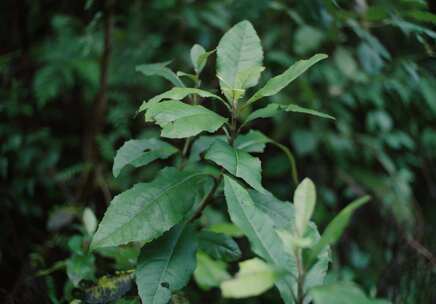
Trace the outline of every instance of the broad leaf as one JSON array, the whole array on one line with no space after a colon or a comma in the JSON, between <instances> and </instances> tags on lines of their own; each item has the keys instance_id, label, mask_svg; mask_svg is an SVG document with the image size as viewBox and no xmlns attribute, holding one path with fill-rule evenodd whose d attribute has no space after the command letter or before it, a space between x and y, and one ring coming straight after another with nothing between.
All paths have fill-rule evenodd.
<instances>
[{"instance_id":1,"label":"broad leaf","mask_svg":"<svg viewBox=\"0 0 436 304\"><path fill-rule=\"evenodd\" d=\"M136 71L140 72L146 76L160 76L168 80L174 85L177 87L184 87L183 83L172 70L167 67L167 65L172 61L168 61L166 62L157 63L149 64L145 64L137 66L136 67Z\"/></svg>"},{"instance_id":2,"label":"broad leaf","mask_svg":"<svg viewBox=\"0 0 436 304\"><path fill-rule=\"evenodd\" d=\"M214 260L205 253L201 251L197 251L197 266L194 272L194 278L199 287L205 290L209 290L211 288L220 286L221 282L230 278L230 276L226 270L227 264L222 261L218 261Z\"/></svg>"},{"instance_id":3,"label":"broad leaf","mask_svg":"<svg viewBox=\"0 0 436 304\"><path fill-rule=\"evenodd\" d=\"M206 135L202 135L204 136L199 136L193 143L191 148L189 160L192 162L195 162L200 160L200 154L208 150L217 140L220 140L226 142L228 141L224 135L211 135L213 136Z\"/></svg>"},{"instance_id":4,"label":"broad leaf","mask_svg":"<svg viewBox=\"0 0 436 304\"><path fill-rule=\"evenodd\" d=\"M226 298L245 298L259 295L273 287L275 283L280 277L282 273L278 271L273 267L269 265L257 258L255 258L239 263L240 270L233 279L225 281L221 284L222 295Z\"/></svg>"},{"instance_id":5,"label":"broad leaf","mask_svg":"<svg viewBox=\"0 0 436 304\"><path fill-rule=\"evenodd\" d=\"M261 184L261 163L259 159L252 156L248 153L234 148L225 142L221 141L216 141L206 153L205 158L212 161L226 169L231 174L244 180L248 184L260 192L264 192L265 190Z\"/></svg>"},{"instance_id":6,"label":"broad leaf","mask_svg":"<svg viewBox=\"0 0 436 304\"><path fill-rule=\"evenodd\" d=\"M308 224L310 220L314 210L316 201L316 197L315 186L311 180L306 178L297 186L294 195L295 219L297 236L303 238Z\"/></svg>"},{"instance_id":7,"label":"broad leaf","mask_svg":"<svg viewBox=\"0 0 436 304\"><path fill-rule=\"evenodd\" d=\"M148 139L134 140L126 141L118 151L114 159L113 169L112 169L114 177L118 176L123 168L128 165L132 165L136 168L147 164L157 159L165 159L177 152L177 149L173 146L163 141L153 138Z\"/></svg>"},{"instance_id":8,"label":"broad leaf","mask_svg":"<svg viewBox=\"0 0 436 304\"><path fill-rule=\"evenodd\" d=\"M229 261L227 262L238 260L241 256L241 252L236 242L230 237L224 234L207 231L203 231L198 234L199 244L199 248L209 255L211 258L218 260Z\"/></svg>"},{"instance_id":9,"label":"broad leaf","mask_svg":"<svg viewBox=\"0 0 436 304\"><path fill-rule=\"evenodd\" d=\"M146 113L146 121L154 121L163 128L162 129L161 136L171 138L184 138L194 136L204 131L212 133L222 126L227 120L227 119L204 107L199 105L191 105L178 101L170 100L158 103L151 106Z\"/></svg>"},{"instance_id":10,"label":"broad leaf","mask_svg":"<svg viewBox=\"0 0 436 304\"><path fill-rule=\"evenodd\" d=\"M214 94L207 91L196 88L175 87L171 89L148 100L143 102L138 111L140 112L145 110L149 108L155 104L163 100L182 100L189 95L193 95L195 94L201 97L206 98L214 98L224 102L222 98Z\"/></svg>"},{"instance_id":11,"label":"broad leaf","mask_svg":"<svg viewBox=\"0 0 436 304\"><path fill-rule=\"evenodd\" d=\"M385 300L375 299L371 299L367 297L363 291L351 282L346 282L344 283L338 283L325 285L316 287L310 290L310 294L313 299L314 304L358 304L389 304L390 302Z\"/></svg>"},{"instance_id":12,"label":"broad leaf","mask_svg":"<svg viewBox=\"0 0 436 304\"><path fill-rule=\"evenodd\" d=\"M220 79L220 85L221 89L230 101L234 98L232 90L243 90L256 85L259 79L262 65L263 53L259 37L250 22L246 21L242 21L234 26L223 36L218 45L217 50L217 72ZM244 78L243 84L240 78Z\"/></svg>"},{"instance_id":13,"label":"broad leaf","mask_svg":"<svg viewBox=\"0 0 436 304\"><path fill-rule=\"evenodd\" d=\"M272 96L276 94L288 85L294 80L302 74L309 68L313 65L329 56L322 54L317 54L306 60L302 60L298 61L289 68L283 73L270 79L268 82L247 101L247 104L250 104L264 97Z\"/></svg>"},{"instance_id":14,"label":"broad leaf","mask_svg":"<svg viewBox=\"0 0 436 304\"><path fill-rule=\"evenodd\" d=\"M240 135L236 138L235 143L235 147L240 150L247 152L259 153L263 152L267 143L271 142L271 140L265 135L259 131L255 130L251 130L246 134Z\"/></svg>"},{"instance_id":15,"label":"broad leaf","mask_svg":"<svg viewBox=\"0 0 436 304\"><path fill-rule=\"evenodd\" d=\"M201 72L205 66L209 55L213 53L215 51L206 52L206 51L201 45L197 44L196 44L191 48L190 55L192 64L197 75L201 73Z\"/></svg>"},{"instance_id":16,"label":"broad leaf","mask_svg":"<svg viewBox=\"0 0 436 304\"><path fill-rule=\"evenodd\" d=\"M359 199L358 199L351 203L340 212L328 225L323 233L321 238L317 244L311 249L308 260L308 265L311 265L317 258L320 253L328 246L333 244L340 238L348 224L355 210L368 202L370 198L369 196L365 196Z\"/></svg>"},{"instance_id":17,"label":"broad leaf","mask_svg":"<svg viewBox=\"0 0 436 304\"><path fill-rule=\"evenodd\" d=\"M91 248L114 246L128 243L134 241L141 241L148 242L159 236L163 233L182 220L184 217L197 202L201 200L203 188L206 182L210 182L211 177L209 177L203 173L193 172L184 172L178 171L174 168L165 168L152 182L146 183L140 183L128 190L118 195L113 199L104 216L94 236L91 244Z\"/></svg>"},{"instance_id":18,"label":"broad leaf","mask_svg":"<svg viewBox=\"0 0 436 304\"><path fill-rule=\"evenodd\" d=\"M194 229L190 226L177 225L161 237L146 245L142 249L138 261L136 272L136 280L139 294L143 303L154 304L167 304L171 297L172 292L180 290L189 282L190 278L196 267L196 259L197 241L195 236Z\"/></svg>"}]
</instances>

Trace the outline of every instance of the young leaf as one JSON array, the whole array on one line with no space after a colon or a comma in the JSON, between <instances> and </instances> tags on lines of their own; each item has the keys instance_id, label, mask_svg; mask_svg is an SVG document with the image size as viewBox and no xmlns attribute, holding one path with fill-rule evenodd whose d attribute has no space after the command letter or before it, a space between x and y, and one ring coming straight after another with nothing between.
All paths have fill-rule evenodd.
<instances>
[{"instance_id":1,"label":"young leaf","mask_svg":"<svg viewBox=\"0 0 436 304\"><path fill-rule=\"evenodd\" d=\"M224 262L214 260L205 253L199 250L197 253L197 266L194 272L194 278L199 287L205 290L209 290L211 288L220 286L221 282L229 279L230 277L226 269L228 265Z\"/></svg>"},{"instance_id":2,"label":"young leaf","mask_svg":"<svg viewBox=\"0 0 436 304\"><path fill-rule=\"evenodd\" d=\"M320 240L310 251L307 264L310 265L316 260L318 256L326 247L331 245L335 243L340 237L344 231L350 220L352 215L355 210L368 202L370 198L369 196L364 196L354 201L342 210L340 212L328 225L325 230Z\"/></svg>"},{"instance_id":3,"label":"young leaf","mask_svg":"<svg viewBox=\"0 0 436 304\"><path fill-rule=\"evenodd\" d=\"M267 143L271 142L271 140L265 135L259 131L255 130L251 130L246 134L240 135L236 138L235 143L235 147L240 150L247 152L259 153L263 152Z\"/></svg>"},{"instance_id":4,"label":"young leaf","mask_svg":"<svg viewBox=\"0 0 436 304\"><path fill-rule=\"evenodd\" d=\"M165 159L177 152L177 149L173 146L163 141L153 138L148 139L132 140L126 141L120 149L118 150L114 159L113 169L112 169L114 177L117 177L125 166L131 165L137 168L138 167L146 165L157 159Z\"/></svg>"},{"instance_id":5,"label":"young leaf","mask_svg":"<svg viewBox=\"0 0 436 304\"><path fill-rule=\"evenodd\" d=\"M205 66L208 58L215 50L214 50L207 52L206 51L201 45L197 44L195 44L191 49L190 55L192 64L197 75L199 75Z\"/></svg>"},{"instance_id":6,"label":"young leaf","mask_svg":"<svg viewBox=\"0 0 436 304\"><path fill-rule=\"evenodd\" d=\"M89 208L85 208L82 216L82 220L86 230L89 235L93 235L97 227L98 221L97 223L97 219L93 211Z\"/></svg>"},{"instance_id":7,"label":"young leaf","mask_svg":"<svg viewBox=\"0 0 436 304\"><path fill-rule=\"evenodd\" d=\"M389 304L390 302L385 300L375 299L371 299L366 296L365 293L352 283L349 282L337 283L320 286L310 289L310 296L313 298L314 304L351 304L349 303L358 304Z\"/></svg>"},{"instance_id":8,"label":"young leaf","mask_svg":"<svg viewBox=\"0 0 436 304\"><path fill-rule=\"evenodd\" d=\"M313 65L329 56L322 54L317 54L306 60L302 60L298 61L289 68L283 73L270 79L265 85L265 86L255 93L247 102L248 105L264 97L272 96L276 94L284 88L290 83L302 74L309 68Z\"/></svg>"},{"instance_id":9,"label":"young leaf","mask_svg":"<svg viewBox=\"0 0 436 304\"><path fill-rule=\"evenodd\" d=\"M208 231L202 231L198 234L199 244L199 249L203 250L207 254L214 259L221 260L229 262L237 260L241 257L241 252L236 242L230 237L220 233L216 233Z\"/></svg>"},{"instance_id":10,"label":"young leaf","mask_svg":"<svg viewBox=\"0 0 436 304\"><path fill-rule=\"evenodd\" d=\"M228 298L245 298L259 295L271 288L280 277L281 273L258 258L255 258L239 263L240 270L233 279L222 282L221 287L223 297Z\"/></svg>"},{"instance_id":11,"label":"young leaf","mask_svg":"<svg viewBox=\"0 0 436 304\"><path fill-rule=\"evenodd\" d=\"M261 183L261 164L259 159L252 156L248 153L234 148L225 142L221 141L216 141L206 153L205 158L212 161L226 169L231 174L242 179L255 189L261 192L266 192Z\"/></svg>"},{"instance_id":12,"label":"young leaf","mask_svg":"<svg viewBox=\"0 0 436 304\"><path fill-rule=\"evenodd\" d=\"M258 82L261 70L263 58L263 52L260 41L255 30L249 21L242 21L234 26L223 36L218 45L217 50L217 72L219 76L221 89L230 101L234 98L227 90L246 89L256 85ZM238 81L238 76L240 80L243 73L245 82Z\"/></svg>"},{"instance_id":13,"label":"young leaf","mask_svg":"<svg viewBox=\"0 0 436 304\"><path fill-rule=\"evenodd\" d=\"M295 218L297 237L303 238L308 224L311 218L315 206L316 200L316 196L315 187L313 183L310 179L306 178L298 185L295 191L294 196Z\"/></svg>"},{"instance_id":14,"label":"young leaf","mask_svg":"<svg viewBox=\"0 0 436 304\"><path fill-rule=\"evenodd\" d=\"M151 105L146 114L146 121L154 121L163 128L160 136L170 138L184 138L194 136L204 131L212 133L222 126L227 120L227 119L204 107L199 105L190 105L179 101L171 100Z\"/></svg>"},{"instance_id":15,"label":"young leaf","mask_svg":"<svg viewBox=\"0 0 436 304\"><path fill-rule=\"evenodd\" d=\"M186 86L183 83L172 70L167 67L167 65L172 61L168 61L166 62L157 63L149 64L145 64L136 66L136 71L140 72L146 76L160 76L168 80L174 85L177 87L182 87Z\"/></svg>"},{"instance_id":16,"label":"young leaf","mask_svg":"<svg viewBox=\"0 0 436 304\"><path fill-rule=\"evenodd\" d=\"M223 102L225 101L222 98L214 94L207 91L196 88L189 88L175 87L171 89L148 100L143 102L138 111L139 112L146 110L155 104L163 100L181 100L185 98L189 95L197 94L201 97L206 98L212 98L217 99Z\"/></svg>"},{"instance_id":17,"label":"young leaf","mask_svg":"<svg viewBox=\"0 0 436 304\"><path fill-rule=\"evenodd\" d=\"M171 297L172 292L180 290L188 283L190 278L196 267L196 259L197 241L195 237L194 229L190 226L177 225L161 237L146 245L142 249L138 261L136 272L136 281L138 288L139 294L143 303L156 304L167 304Z\"/></svg>"},{"instance_id":18,"label":"young leaf","mask_svg":"<svg viewBox=\"0 0 436 304\"><path fill-rule=\"evenodd\" d=\"M159 236L183 219L185 215L201 198L199 193L202 189L202 185L212 179L203 173L193 172L183 172L179 171L174 168L165 168L151 183L140 183L115 197L110 204L94 236L91 244L91 248L114 246L128 243L134 241L143 241L148 242Z\"/></svg>"}]
</instances>

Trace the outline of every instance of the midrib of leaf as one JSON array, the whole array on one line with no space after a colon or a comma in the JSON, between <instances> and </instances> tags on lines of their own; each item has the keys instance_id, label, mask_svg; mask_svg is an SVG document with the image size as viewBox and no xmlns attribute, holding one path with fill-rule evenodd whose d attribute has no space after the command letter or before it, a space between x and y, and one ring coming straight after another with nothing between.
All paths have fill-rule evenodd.
<instances>
[{"instance_id":1,"label":"midrib of leaf","mask_svg":"<svg viewBox=\"0 0 436 304\"><path fill-rule=\"evenodd\" d=\"M179 182L164 189L159 195L152 199L150 203L146 205L144 209L133 216L130 222L134 220L140 215L141 215L159 199L164 195L170 190L184 183L188 180L195 177L203 175L207 176L209 174L202 173L198 173L200 174L189 175L191 176L187 177ZM112 236L110 235L100 240L99 242L106 240ZM162 210L160 205L158 204L160 212L163 214L165 213ZM120 228L118 228L113 231L116 231Z\"/></svg>"},{"instance_id":2,"label":"midrib of leaf","mask_svg":"<svg viewBox=\"0 0 436 304\"><path fill-rule=\"evenodd\" d=\"M235 176L238 176L239 170L239 156L238 151L237 149L233 150L235 151L235 157L236 161L235 168Z\"/></svg>"}]
</instances>

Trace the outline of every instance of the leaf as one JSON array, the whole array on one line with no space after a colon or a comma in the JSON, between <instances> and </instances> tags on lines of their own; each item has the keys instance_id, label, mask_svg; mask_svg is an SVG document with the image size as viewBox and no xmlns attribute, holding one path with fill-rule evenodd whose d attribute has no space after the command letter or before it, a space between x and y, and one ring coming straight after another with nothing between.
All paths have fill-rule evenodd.
<instances>
[{"instance_id":1,"label":"leaf","mask_svg":"<svg viewBox=\"0 0 436 304\"><path fill-rule=\"evenodd\" d=\"M148 164L157 159L165 159L177 152L177 148L165 142L155 138L149 138L151 139L130 140L125 142L121 148L117 151L112 169L114 177L117 177L125 166L130 165L137 168Z\"/></svg>"},{"instance_id":2,"label":"leaf","mask_svg":"<svg viewBox=\"0 0 436 304\"><path fill-rule=\"evenodd\" d=\"M209 290L211 288L220 286L221 282L230 278L230 276L226 270L227 266L225 262L219 261L215 261L202 251L197 251L197 267L194 272L194 278L199 287L205 290Z\"/></svg>"},{"instance_id":3,"label":"leaf","mask_svg":"<svg viewBox=\"0 0 436 304\"><path fill-rule=\"evenodd\" d=\"M263 193L265 190L261 184L261 164L259 159L252 156L244 151L233 148L228 144L222 141L216 141L206 153L205 158L214 162L218 165L224 168L233 175L242 179L255 189Z\"/></svg>"},{"instance_id":4,"label":"leaf","mask_svg":"<svg viewBox=\"0 0 436 304\"><path fill-rule=\"evenodd\" d=\"M174 168L167 168L162 170L159 174L152 182L146 183L140 183L128 190L116 196L112 201L105 214L91 243L91 248L116 246L134 241L143 241L148 242L159 236L163 233L182 220L194 205L202 199L200 193L205 182L210 181L211 177L209 177L203 173L193 172L183 172L179 171Z\"/></svg>"},{"instance_id":5,"label":"leaf","mask_svg":"<svg viewBox=\"0 0 436 304\"><path fill-rule=\"evenodd\" d=\"M154 121L163 128L162 129L161 136L171 138L184 138L194 136L204 131L212 133L222 126L227 120L227 119L204 107L199 105L191 105L183 103L179 101L169 100L151 106L146 113L146 121Z\"/></svg>"},{"instance_id":6,"label":"leaf","mask_svg":"<svg viewBox=\"0 0 436 304\"><path fill-rule=\"evenodd\" d=\"M270 264L279 268L285 269L290 273L296 275L297 271L294 257L289 254L284 248L280 239L276 232L275 222L265 213L258 208L247 191L234 180L228 176L224 175L224 190L230 216L232 221L242 230L249 240L253 251ZM295 281L289 273L275 283L278 288L285 303L290 304L291 300L292 289L295 285Z\"/></svg>"},{"instance_id":7,"label":"leaf","mask_svg":"<svg viewBox=\"0 0 436 304\"><path fill-rule=\"evenodd\" d=\"M335 119L333 116L314 110L302 107L294 104L290 104L285 108L283 109L287 112L303 113L324 118L336 120Z\"/></svg>"},{"instance_id":8,"label":"leaf","mask_svg":"<svg viewBox=\"0 0 436 304\"><path fill-rule=\"evenodd\" d=\"M369 196L364 196L354 201L342 210L339 213L327 226L319 241L310 251L307 264L311 265L317 258L320 253L328 246L332 245L340 238L349 222L355 210L368 202L370 198Z\"/></svg>"},{"instance_id":9,"label":"leaf","mask_svg":"<svg viewBox=\"0 0 436 304\"><path fill-rule=\"evenodd\" d=\"M128 272L121 272L114 276L104 276L98 279L97 284L89 288L85 289L83 296L83 300L87 303L93 304L102 303L109 303L115 301L123 296L132 289L133 286L134 274L133 270Z\"/></svg>"},{"instance_id":10,"label":"leaf","mask_svg":"<svg viewBox=\"0 0 436 304\"><path fill-rule=\"evenodd\" d=\"M314 304L347 304L351 303L356 304L389 304L390 302L385 300L375 299L371 299L366 296L363 291L354 284L349 282L345 282L341 283L337 283L320 286L311 289L310 292L311 297L313 298Z\"/></svg>"},{"instance_id":11,"label":"leaf","mask_svg":"<svg viewBox=\"0 0 436 304\"><path fill-rule=\"evenodd\" d=\"M149 64L145 64L136 66L136 71L140 72L146 76L160 76L166 79L171 82L171 83L177 87L182 87L186 86L183 83L172 70L167 67L167 65L172 61L166 61L168 62L164 62Z\"/></svg>"},{"instance_id":12,"label":"leaf","mask_svg":"<svg viewBox=\"0 0 436 304\"><path fill-rule=\"evenodd\" d=\"M235 147L240 150L242 150L246 152L250 152L259 153L263 152L267 143L271 142L271 140L265 135L259 131L255 130L251 130L246 134L240 135L236 138L235 143Z\"/></svg>"},{"instance_id":13,"label":"leaf","mask_svg":"<svg viewBox=\"0 0 436 304\"><path fill-rule=\"evenodd\" d=\"M83 280L90 280L94 279L95 275L95 258L92 254L88 254L84 255L75 254L67 260L66 264L66 268L68 277L71 281L75 287L78 287L80 282Z\"/></svg>"},{"instance_id":14,"label":"leaf","mask_svg":"<svg viewBox=\"0 0 436 304\"><path fill-rule=\"evenodd\" d=\"M98 222L94 213L91 208L85 208L82 216L82 220L86 230L89 235L93 235L97 227Z\"/></svg>"},{"instance_id":15,"label":"leaf","mask_svg":"<svg viewBox=\"0 0 436 304\"><path fill-rule=\"evenodd\" d=\"M309 68L313 65L322 60L328 57L326 54L317 54L306 60L299 60L289 68L283 73L270 79L265 85L265 86L255 93L247 102L248 105L264 97L272 96L276 94L288 85L294 80L302 74Z\"/></svg>"},{"instance_id":16,"label":"leaf","mask_svg":"<svg viewBox=\"0 0 436 304\"><path fill-rule=\"evenodd\" d=\"M197 44L195 44L191 49L190 55L192 64L197 75L201 73L201 72L205 66L208 58L215 50L214 50L207 52L206 51L201 45Z\"/></svg>"},{"instance_id":17,"label":"leaf","mask_svg":"<svg viewBox=\"0 0 436 304\"><path fill-rule=\"evenodd\" d=\"M208 150L215 142L215 141L220 140L226 142L228 141L224 135L212 135L214 136L202 135L204 136L199 136L194 142L191 147L189 160L192 162L195 162L200 160L200 154Z\"/></svg>"},{"instance_id":18,"label":"leaf","mask_svg":"<svg viewBox=\"0 0 436 304\"><path fill-rule=\"evenodd\" d=\"M235 225L231 223L217 223L207 227L207 230L213 232L217 233L221 233L231 237L238 238L244 236L243 232L240 229L240 228Z\"/></svg>"},{"instance_id":19,"label":"leaf","mask_svg":"<svg viewBox=\"0 0 436 304\"><path fill-rule=\"evenodd\" d=\"M136 272L136 280L139 294L143 303L152 304L167 304L171 298L171 293L180 290L188 283L190 278L196 267L196 258L197 242L193 227L187 226L177 225L161 237L146 245L142 249L138 261Z\"/></svg>"},{"instance_id":20,"label":"leaf","mask_svg":"<svg viewBox=\"0 0 436 304\"><path fill-rule=\"evenodd\" d=\"M226 298L245 298L259 295L271 288L281 275L278 271L258 258L255 258L239 263L240 270L233 279L225 281L221 284L222 295Z\"/></svg>"},{"instance_id":21,"label":"leaf","mask_svg":"<svg viewBox=\"0 0 436 304\"><path fill-rule=\"evenodd\" d=\"M294 194L295 219L297 236L303 238L308 224L310 220L314 210L316 201L316 197L315 186L311 180L306 177L297 187Z\"/></svg>"},{"instance_id":22,"label":"leaf","mask_svg":"<svg viewBox=\"0 0 436 304\"><path fill-rule=\"evenodd\" d=\"M229 100L233 99L233 94L228 90L246 89L255 86L258 82L260 75L263 58L263 52L259 37L252 25L249 21L242 21L234 26L227 32L224 35L220 41L217 48L217 72L220 79L220 85L221 89ZM238 76L240 78L243 73L245 80L243 84L240 82L238 86Z\"/></svg>"},{"instance_id":23,"label":"leaf","mask_svg":"<svg viewBox=\"0 0 436 304\"><path fill-rule=\"evenodd\" d=\"M207 91L196 88L175 87L171 89L148 100L143 102L138 111L141 112L147 109L163 100L176 100L180 101L187 97L188 95L192 95L196 94L204 98L212 98L217 99L223 102L225 101L222 98L214 94Z\"/></svg>"},{"instance_id":24,"label":"leaf","mask_svg":"<svg viewBox=\"0 0 436 304\"><path fill-rule=\"evenodd\" d=\"M236 242L230 237L224 234L207 231L202 231L198 234L199 244L199 249L203 250L207 254L214 259L219 260L227 261L229 262L237 260L241 257L241 252Z\"/></svg>"}]
</instances>

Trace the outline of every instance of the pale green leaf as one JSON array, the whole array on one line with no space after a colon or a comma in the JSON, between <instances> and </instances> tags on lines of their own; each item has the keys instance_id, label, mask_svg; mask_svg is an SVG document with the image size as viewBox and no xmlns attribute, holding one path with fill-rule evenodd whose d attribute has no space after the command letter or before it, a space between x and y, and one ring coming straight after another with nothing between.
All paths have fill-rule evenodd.
<instances>
[{"instance_id":1,"label":"pale green leaf","mask_svg":"<svg viewBox=\"0 0 436 304\"><path fill-rule=\"evenodd\" d=\"M263 59L263 52L259 38L255 30L249 21L242 21L234 26L227 32L224 35L220 41L217 48L217 72L220 79L220 86L222 90L230 101L234 98L228 92L228 90L244 90L256 85L258 82ZM243 84L240 80L243 73L244 79ZM251 76L249 72L251 70Z\"/></svg>"},{"instance_id":2,"label":"pale green leaf","mask_svg":"<svg viewBox=\"0 0 436 304\"><path fill-rule=\"evenodd\" d=\"M201 73L206 64L208 57L216 50L214 50L207 52L206 51L201 45L197 44L196 44L191 48L190 55L192 64L197 75Z\"/></svg>"},{"instance_id":3,"label":"pale green leaf","mask_svg":"<svg viewBox=\"0 0 436 304\"><path fill-rule=\"evenodd\" d=\"M244 235L240 228L235 225L232 223L217 223L207 227L207 230L213 232L217 233L221 233L231 237L238 238L244 236Z\"/></svg>"},{"instance_id":4,"label":"pale green leaf","mask_svg":"<svg viewBox=\"0 0 436 304\"><path fill-rule=\"evenodd\" d=\"M86 230L87 231L89 235L93 235L97 227L98 221L97 223L97 219L93 211L89 208L85 208L82 216L82 220Z\"/></svg>"},{"instance_id":5,"label":"pale green leaf","mask_svg":"<svg viewBox=\"0 0 436 304\"><path fill-rule=\"evenodd\" d=\"M171 100L151 105L146 114L146 121L154 121L163 128L160 136L170 138L184 138L194 136L204 131L212 133L222 126L227 120L227 119L204 107L199 105L190 105L179 101Z\"/></svg>"},{"instance_id":6,"label":"pale green leaf","mask_svg":"<svg viewBox=\"0 0 436 304\"><path fill-rule=\"evenodd\" d=\"M374 299L368 298L362 290L354 284L350 282L344 282L342 283L337 283L320 286L311 289L310 292L311 297L313 298L314 304L378 304L389 304L390 302L386 300Z\"/></svg>"},{"instance_id":7,"label":"pale green leaf","mask_svg":"<svg viewBox=\"0 0 436 304\"><path fill-rule=\"evenodd\" d=\"M211 288L220 286L221 282L230 278L230 276L226 270L227 266L225 262L221 261L215 261L205 253L201 251L197 251L197 266L194 273L194 278L199 287L205 290L209 290Z\"/></svg>"},{"instance_id":8,"label":"pale green leaf","mask_svg":"<svg viewBox=\"0 0 436 304\"><path fill-rule=\"evenodd\" d=\"M369 196L365 196L354 201L342 210L339 213L328 225L323 233L321 238L317 244L311 249L308 259L308 265L311 265L317 258L320 253L328 246L332 245L340 238L348 224L355 210L368 202L370 198Z\"/></svg>"},{"instance_id":9,"label":"pale green leaf","mask_svg":"<svg viewBox=\"0 0 436 304\"><path fill-rule=\"evenodd\" d=\"M253 188L261 192L265 191L261 183L261 163L259 159L252 156L248 153L234 148L225 142L221 141L216 141L206 153L205 158L212 161L226 169L231 174L242 179Z\"/></svg>"},{"instance_id":10,"label":"pale green leaf","mask_svg":"<svg viewBox=\"0 0 436 304\"><path fill-rule=\"evenodd\" d=\"M267 143L271 142L271 140L265 135L261 132L256 130L250 130L247 134L243 134L238 136L235 141L235 147L240 150L247 152L259 153L263 152Z\"/></svg>"},{"instance_id":11,"label":"pale green leaf","mask_svg":"<svg viewBox=\"0 0 436 304\"><path fill-rule=\"evenodd\" d=\"M214 94L207 91L196 88L175 87L171 89L148 100L143 102L138 111L139 112L143 111L149 108L155 104L163 100L182 100L188 96L196 94L197 95L204 98L212 98L217 99L223 102L225 101L222 98Z\"/></svg>"},{"instance_id":12,"label":"pale green leaf","mask_svg":"<svg viewBox=\"0 0 436 304\"><path fill-rule=\"evenodd\" d=\"M302 74L309 68L318 62L328 57L327 55L323 54L317 54L306 60L302 60L298 61L289 68L283 73L270 79L268 82L247 101L247 104L250 104L264 97L272 96L276 94L288 85L294 80Z\"/></svg>"},{"instance_id":13,"label":"pale green leaf","mask_svg":"<svg viewBox=\"0 0 436 304\"><path fill-rule=\"evenodd\" d=\"M274 268L257 258L254 258L249 260L239 263L240 270L233 279L222 282L221 287L223 297L228 298L245 298L259 295L271 288L280 277L281 273Z\"/></svg>"},{"instance_id":14,"label":"pale green leaf","mask_svg":"<svg viewBox=\"0 0 436 304\"><path fill-rule=\"evenodd\" d=\"M224 234L207 231L202 231L198 234L199 244L199 249L203 250L207 254L214 259L219 260L227 261L229 262L237 260L241 257L241 252L236 242L230 237Z\"/></svg>"},{"instance_id":15,"label":"pale green leaf","mask_svg":"<svg viewBox=\"0 0 436 304\"><path fill-rule=\"evenodd\" d=\"M132 140L126 141L120 149L118 150L114 159L113 169L112 169L114 177L117 177L125 166L130 165L136 167L144 166L157 159L165 159L177 152L177 149L173 146L163 141L153 138L148 139Z\"/></svg>"},{"instance_id":16,"label":"pale green leaf","mask_svg":"<svg viewBox=\"0 0 436 304\"><path fill-rule=\"evenodd\" d=\"M179 171L174 168L165 168L152 182L146 183L140 183L128 190L116 196L110 204L94 236L91 244L91 248L114 246L128 243L134 241L143 241L148 242L159 236L163 233L182 220L184 217L197 202L201 200L200 192L203 192L203 185L212 178L200 172L185 172Z\"/></svg>"},{"instance_id":17,"label":"pale green leaf","mask_svg":"<svg viewBox=\"0 0 436 304\"><path fill-rule=\"evenodd\" d=\"M178 87L184 87L183 83L172 70L167 67L167 65L172 61L169 61L165 62L149 64L145 64L136 66L136 71L140 72L146 76L160 76L168 80L174 85Z\"/></svg>"},{"instance_id":18,"label":"pale green leaf","mask_svg":"<svg viewBox=\"0 0 436 304\"><path fill-rule=\"evenodd\" d=\"M297 187L294 194L295 219L297 236L304 237L305 232L310 220L314 210L316 201L316 195L315 186L309 178L305 178Z\"/></svg>"},{"instance_id":19,"label":"pale green leaf","mask_svg":"<svg viewBox=\"0 0 436 304\"><path fill-rule=\"evenodd\" d=\"M190 226L177 225L161 237L146 245L142 249L138 261L136 272L136 280L139 294L143 303L152 304L167 304L171 298L171 293L181 289L189 282L190 278L196 267L196 261L197 241L194 229Z\"/></svg>"}]
</instances>

